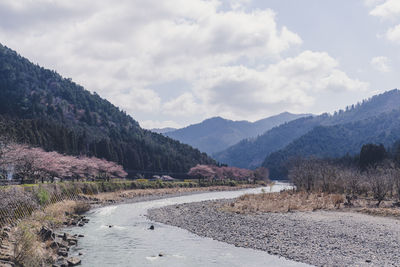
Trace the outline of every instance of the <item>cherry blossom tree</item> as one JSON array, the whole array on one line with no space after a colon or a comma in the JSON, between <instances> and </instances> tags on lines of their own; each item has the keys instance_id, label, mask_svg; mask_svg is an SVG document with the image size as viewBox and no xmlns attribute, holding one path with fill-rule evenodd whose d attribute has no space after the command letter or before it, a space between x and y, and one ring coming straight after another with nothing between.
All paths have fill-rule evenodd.
<instances>
[{"instance_id":1,"label":"cherry blossom tree","mask_svg":"<svg viewBox=\"0 0 400 267\"><path fill-rule=\"evenodd\" d=\"M241 181L239 180L248 181L252 181L255 179L261 179L261 175L262 177L268 176L268 171L267 169L257 172L257 176L255 171L234 167L230 167L224 166L222 167L205 165L198 165L192 168L191 168L188 174L190 176L197 179L203 179L214 180L212 179L221 180L234 180Z\"/></svg>"},{"instance_id":2,"label":"cherry blossom tree","mask_svg":"<svg viewBox=\"0 0 400 267\"><path fill-rule=\"evenodd\" d=\"M215 173L211 167L206 165L201 165L199 164L192 168L191 168L189 172L188 173L189 176L196 179L203 179L212 180L215 176L216 173Z\"/></svg>"},{"instance_id":3,"label":"cherry blossom tree","mask_svg":"<svg viewBox=\"0 0 400 267\"><path fill-rule=\"evenodd\" d=\"M74 179L84 178L95 179L97 178L109 180L112 178L125 178L127 174L122 167L116 163L93 157L76 157L65 155L55 152L47 152L40 148L33 148L26 145L14 144L0 147L0 169L4 169L8 166L13 166L15 172L15 176L23 182L27 179L41 180L43 183L45 180L53 182L55 177L63 179L69 178Z\"/></svg>"}]
</instances>

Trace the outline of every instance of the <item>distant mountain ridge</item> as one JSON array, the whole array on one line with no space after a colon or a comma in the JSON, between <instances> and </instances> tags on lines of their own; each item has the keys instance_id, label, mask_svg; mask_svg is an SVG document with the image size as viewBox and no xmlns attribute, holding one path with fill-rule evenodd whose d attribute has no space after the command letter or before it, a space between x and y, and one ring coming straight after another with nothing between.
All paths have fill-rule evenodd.
<instances>
[{"instance_id":1,"label":"distant mountain ridge","mask_svg":"<svg viewBox=\"0 0 400 267\"><path fill-rule=\"evenodd\" d=\"M257 138L244 140L237 144L221 152L214 154L213 157L220 162L235 166L246 168L254 168L260 166L265 161L264 165L273 168L269 162L277 163L278 159L271 160L265 159L272 153L281 150L299 138L308 133L317 127L330 126L349 124L375 117L385 113L390 113L400 108L400 91L395 89L373 97L362 102L330 115L326 113L318 116L297 119L274 128ZM276 153L274 157L278 157L284 158L285 152L281 152L280 157ZM305 146L310 145L306 141ZM300 149L297 144L296 149ZM360 138L359 142L362 142Z\"/></svg>"},{"instance_id":2,"label":"distant mountain ridge","mask_svg":"<svg viewBox=\"0 0 400 267\"><path fill-rule=\"evenodd\" d=\"M255 137L278 125L308 115L300 114L292 114L288 112L286 112L263 119L255 122L243 121L234 121L218 117L207 119L200 123L191 125L184 128L173 131L165 132L164 135L197 148L201 151L210 154L223 150L245 138Z\"/></svg>"},{"instance_id":3,"label":"distant mountain ridge","mask_svg":"<svg viewBox=\"0 0 400 267\"><path fill-rule=\"evenodd\" d=\"M77 155L83 154L97 157L120 163L128 170L143 171L158 171L180 173L184 173L197 164L215 164L214 160L198 150L159 134L142 129L133 118L95 93L91 93L69 79L65 79L55 72L36 65L19 55L14 51L0 44L0 136L7 136L21 143L25 143L68 154Z\"/></svg>"},{"instance_id":4,"label":"distant mountain ridge","mask_svg":"<svg viewBox=\"0 0 400 267\"><path fill-rule=\"evenodd\" d=\"M156 128L150 129L150 131L161 134L166 134L164 133L171 132L177 130L177 128L167 127L165 128Z\"/></svg>"}]
</instances>

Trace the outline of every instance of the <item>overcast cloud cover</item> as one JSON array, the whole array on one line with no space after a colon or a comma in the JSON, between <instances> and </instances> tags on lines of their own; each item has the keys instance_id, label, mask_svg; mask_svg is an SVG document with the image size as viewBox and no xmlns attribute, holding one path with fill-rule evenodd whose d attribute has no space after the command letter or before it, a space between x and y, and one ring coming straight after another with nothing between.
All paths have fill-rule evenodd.
<instances>
[{"instance_id":1,"label":"overcast cloud cover","mask_svg":"<svg viewBox=\"0 0 400 267\"><path fill-rule=\"evenodd\" d=\"M94 91L128 112L146 128L173 126L178 127L197 122L212 116L221 116L231 119L256 120L285 111L315 113L335 110L377 93L397 87L398 78L395 73L399 62L400 32L400 0L236 0L232 1L200 0L0 0L0 42L40 65L52 69Z\"/></svg>"}]
</instances>

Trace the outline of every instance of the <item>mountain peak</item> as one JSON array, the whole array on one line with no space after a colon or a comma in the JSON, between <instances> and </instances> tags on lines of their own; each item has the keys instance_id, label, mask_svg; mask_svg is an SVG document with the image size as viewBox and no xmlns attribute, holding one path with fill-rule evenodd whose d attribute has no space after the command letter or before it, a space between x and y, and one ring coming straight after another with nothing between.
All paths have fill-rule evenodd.
<instances>
[{"instance_id":1,"label":"mountain peak","mask_svg":"<svg viewBox=\"0 0 400 267\"><path fill-rule=\"evenodd\" d=\"M298 115L287 113L282 113L284 114L270 117L253 123L248 121L235 121L223 118L219 116L209 118L197 124L190 125L184 128L174 131L164 134L183 143L189 144L205 152L210 153L221 151L243 139L257 136L274 127L281 124L297 118L302 115Z\"/></svg>"}]
</instances>

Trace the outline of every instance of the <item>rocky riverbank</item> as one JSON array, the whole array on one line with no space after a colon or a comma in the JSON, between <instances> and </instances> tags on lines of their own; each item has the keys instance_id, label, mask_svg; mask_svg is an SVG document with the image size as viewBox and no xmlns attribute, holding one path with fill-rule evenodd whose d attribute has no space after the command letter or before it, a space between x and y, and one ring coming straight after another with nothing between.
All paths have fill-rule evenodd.
<instances>
[{"instance_id":1,"label":"rocky riverbank","mask_svg":"<svg viewBox=\"0 0 400 267\"><path fill-rule=\"evenodd\" d=\"M360 213L337 211L291 212L282 213L240 214L227 211L223 208L232 200L225 200L221 201L211 201L171 206L150 210L147 216L152 220L183 228L201 236L207 237L239 246L263 250L271 254L278 255L293 260L318 266L398 266L400 259L400 220L392 218L376 217Z\"/></svg>"},{"instance_id":2,"label":"rocky riverbank","mask_svg":"<svg viewBox=\"0 0 400 267\"><path fill-rule=\"evenodd\" d=\"M71 235L67 233L57 232L47 227L43 226L39 233L40 239L44 242L56 253L55 262L51 267L62 267L75 266L80 264L81 260L76 257L71 257L69 254L69 250L73 247L78 245L78 238L84 237L81 235ZM75 215L70 218L70 220L66 221L65 224L72 225L77 225L81 227L90 221L84 216L79 216Z\"/></svg>"}]
</instances>

